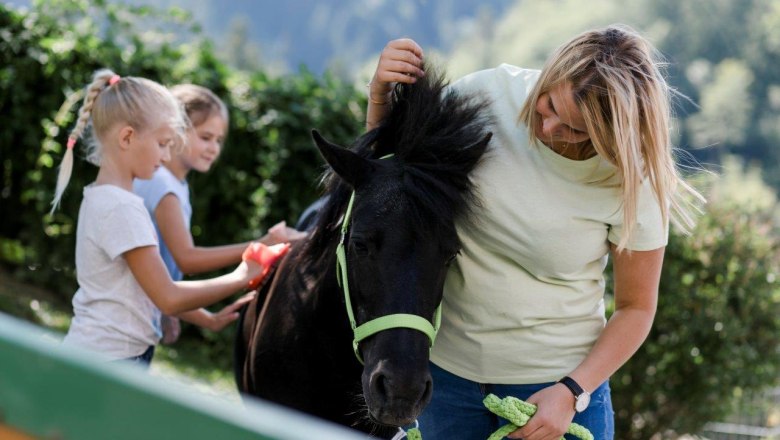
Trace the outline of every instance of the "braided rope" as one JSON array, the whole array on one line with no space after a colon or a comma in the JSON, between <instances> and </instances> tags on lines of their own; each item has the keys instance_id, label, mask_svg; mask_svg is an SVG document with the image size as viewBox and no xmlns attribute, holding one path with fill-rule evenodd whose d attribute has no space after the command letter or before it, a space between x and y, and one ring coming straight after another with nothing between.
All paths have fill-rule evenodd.
<instances>
[{"instance_id":1,"label":"braided rope","mask_svg":"<svg viewBox=\"0 0 780 440\"><path fill-rule=\"evenodd\" d=\"M537 410L536 406L532 404L508 395L502 400L493 394L489 394L482 402L488 410L501 417L507 419L510 423L503 426L493 433L487 440L500 440L505 438L509 434L527 423ZM401 427L392 440L399 440L405 438L408 440L422 440L422 435L415 420L415 427L405 431ZM594 440L594 437L588 429L576 423L571 423L566 432L584 440Z\"/></svg>"},{"instance_id":2,"label":"braided rope","mask_svg":"<svg viewBox=\"0 0 780 440\"><path fill-rule=\"evenodd\" d=\"M409 429L405 431L403 428L399 427L398 431L395 435L391 440L400 440L405 438L408 440L422 440L422 436L419 429L419 425L415 419L415 427Z\"/></svg>"},{"instance_id":3,"label":"braided rope","mask_svg":"<svg viewBox=\"0 0 780 440\"><path fill-rule=\"evenodd\" d=\"M407 439L410 440L422 440L421 431L417 428L413 428L407 431Z\"/></svg>"},{"instance_id":4,"label":"braided rope","mask_svg":"<svg viewBox=\"0 0 780 440\"><path fill-rule=\"evenodd\" d=\"M501 427L488 438L488 440L498 440L502 439L519 427L524 426L537 410L536 406L511 396L507 396L502 400L493 394L489 394L483 401L484 405L492 412L497 415L509 420L510 423ZM575 423L571 423L566 433L571 434L583 440L594 440L593 435L584 427Z\"/></svg>"}]
</instances>

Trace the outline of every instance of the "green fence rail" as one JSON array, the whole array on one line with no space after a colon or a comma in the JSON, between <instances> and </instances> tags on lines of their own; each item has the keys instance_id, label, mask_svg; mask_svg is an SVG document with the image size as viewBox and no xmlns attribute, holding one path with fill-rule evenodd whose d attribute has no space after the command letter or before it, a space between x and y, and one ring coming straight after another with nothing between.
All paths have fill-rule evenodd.
<instances>
[{"instance_id":1,"label":"green fence rail","mask_svg":"<svg viewBox=\"0 0 780 440\"><path fill-rule=\"evenodd\" d=\"M98 361L89 353L60 345L55 336L41 328L0 313L0 437L5 439L98 440L178 439L199 440L285 439L352 440L365 438L352 431L263 401L233 403L201 394L182 385L165 381L131 365L108 364Z\"/></svg>"}]
</instances>

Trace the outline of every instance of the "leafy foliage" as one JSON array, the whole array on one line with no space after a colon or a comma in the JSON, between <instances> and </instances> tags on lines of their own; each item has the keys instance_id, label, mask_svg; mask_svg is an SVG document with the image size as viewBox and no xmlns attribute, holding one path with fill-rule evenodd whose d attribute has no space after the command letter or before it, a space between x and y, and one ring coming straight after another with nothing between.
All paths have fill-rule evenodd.
<instances>
[{"instance_id":1,"label":"leafy foliage","mask_svg":"<svg viewBox=\"0 0 780 440\"><path fill-rule=\"evenodd\" d=\"M280 78L270 78L262 72L242 72L231 69L218 60L210 43L201 39L197 29L181 11L162 12L152 8L109 4L103 1L82 2L60 0L37 3L31 12L19 12L0 4L0 108L4 117L4 128L0 134L0 198L3 214L0 218L0 261L13 269L17 276L55 289L68 299L76 288L73 254L80 190L95 178L96 168L79 159L75 162L73 177L60 209L52 216L46 215L52 195L58 164L77 109L77 95L97 68L110 67L122 75L144 76L166 84L190 82L209 87L225 100L232 112L228 144L213 173L191 177L194 211L193 228L198 244L226 244L257 237L277 220L293 220L316 195L316 182L322 162L310 140L309 131L316 127L332 139L347 143L361 131L364 103L352 87L329 75L321 79L306 71ZM190 31L189 44L179 44L171 31L165 32L161 28Z\"/></svg>"},{"instance_id":2,"label":"leafy foliage","mask_svg":"<svg viewBox=\"0 0 780 440\"><path fill-rule=\"evenodd\" d=\"M656 45L668 63L667 70L670 84L689 99L680 99L676 109L679 116L677 145L691 151L699 161L717 163L728 154L737 154L747 161L758 161L765 172L765 179L777 190L780 186L780 81L780 0L747 0L739 2L728 0L591 0L586 7L576 0L545 1L541 0L516 1L497 23L486 23L478 29L482 38L463 39L450 58L449 72L463 74L505 62L529 68L540 68L553 49L580 32L614 23L625 23L635 28Z\"/></svg>"},{"instance_id":3,"label":"leafy foliage","mask_svg":"<svg viewBox=\"0 0 780 440\"><path fill-rule=\"evenodd\" d=\"M758 203L742 194L735 198L719 184L712 192L710 202L693 235L688 236L672 233L666 253L657 314L653 328L646 342L628 363L611 380L616 417L616 439L649 439L656 433L665 433L663 438L676 438L676 434L697 432L708 421L723 420L729 413L736 398L757 393L780 382L780 286L778 260L779 245L773 219L774 203ZM752 181L741 174L736 179L728 173L723 180ZM743 185L742 189L767 190L753 185Z\"/></svg>"}]
</instances>

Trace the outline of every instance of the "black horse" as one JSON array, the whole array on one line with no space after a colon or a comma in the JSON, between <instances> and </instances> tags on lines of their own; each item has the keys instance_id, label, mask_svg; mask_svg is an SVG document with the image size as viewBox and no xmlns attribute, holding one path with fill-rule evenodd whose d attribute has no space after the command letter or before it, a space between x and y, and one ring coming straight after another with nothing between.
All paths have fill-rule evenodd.
<instances>
[{"instance_id":1,"label":"black horse","mask_svg":"<svg viewBox=\"0 0 780 440\"><path fill-rule=\"evenodd\" d=\"M391 111L380 127L360 137L351 150L331 144L314 131L314 141L332 170L324 176L327 198L308 240L294 246L242 317L236 348L236 379L241 391L380 436L390 435L397 427L413 422L430 400L432 385L428 364L432 336L414 326L387 329L367 337L353 347L353 332L345 305L345 295L337 279L336 248L343 239L350 299L357 325L384 316L396 314L423 318L434 326L448 264L460 249L454 222L469 219L478 200L469 175L484 154L490 137L484 99L457 94L447 87L443 77L428 69L426 76L413 85L396 85L392 95ZM355 198L345 235L341 230L351 196Z\"/></svg>"}]
</instances>

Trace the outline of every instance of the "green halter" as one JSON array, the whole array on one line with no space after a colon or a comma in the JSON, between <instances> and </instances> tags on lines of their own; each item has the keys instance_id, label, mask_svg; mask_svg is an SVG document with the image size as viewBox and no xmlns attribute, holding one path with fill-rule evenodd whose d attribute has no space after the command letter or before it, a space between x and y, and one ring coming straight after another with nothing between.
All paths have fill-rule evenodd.
<instances>
[{"instance_id":1,"label":"green halter","mask_svg":"<svg viewBox=\"0 0 780 440\"><path fill-rule=\"evenodd\" d=\"M345 242L355 198L355 192L353 191L342 222L340 241L336 250L337 278L339 285L343 287L346 309L354 336L353 343L353 350L358 360L363 363L358 347L359 342L379 332L393 328L408 328L417 330L426 334L430 341L430 346L432 347L441 322L441 303L437 308L434 314L434 324L421 316L409 314L393 314L380 317L357 326L354 316L350 295L348 280ZM392 156L392 155L382 156L381 160Z\"/></svg>"}]
</instances>

